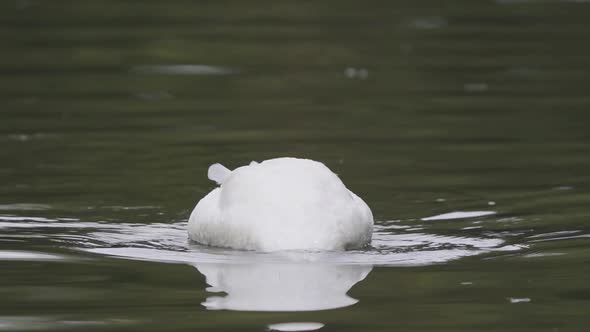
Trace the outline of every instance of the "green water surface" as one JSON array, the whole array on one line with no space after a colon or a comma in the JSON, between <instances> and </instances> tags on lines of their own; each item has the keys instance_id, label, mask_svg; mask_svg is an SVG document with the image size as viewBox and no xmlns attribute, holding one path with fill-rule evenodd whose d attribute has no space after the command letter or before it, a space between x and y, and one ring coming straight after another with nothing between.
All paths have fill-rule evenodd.
<instances>
[{"instance_id":1,"label":"green water surface","mask_svg":"<svg viewBox=\"0 0 590 332\"><path fill-rule=\"evenodd\" d=\"M299 1L14 0L0 2L0 298L0 331L263 331L274 323L313 322L324 324L323 331L590 331L590 19L590 5L587 1L511 0L483 1ZM177 244L137 238L130 225L182 227L197 201L215 186L206 177L207 166L218 161L231 168L279 156L305 157L323 162L371 206L377 225L403 224L391 234L425 234L428 244L410 247L408 264L375 264L371 272L348 292L358 303L331 310L299 312L209 310L201 304L210 296L204 276L190 264L165 262L159 255L137 259L80 250L90 248L112 249L133 247L191 255L183 237ZM456 259L440 257L446 249L476 250L480 239L495 239L517 250L494 250ZM455 211L488 211L496 214L476 218L426 221L420 219ZM435 238L474 239L475 244L427 245ZM414 258L426 253L439 260L420 264ZM386 242L385 252L404 252L393 243Z\"/></svg>"}]
</instances>

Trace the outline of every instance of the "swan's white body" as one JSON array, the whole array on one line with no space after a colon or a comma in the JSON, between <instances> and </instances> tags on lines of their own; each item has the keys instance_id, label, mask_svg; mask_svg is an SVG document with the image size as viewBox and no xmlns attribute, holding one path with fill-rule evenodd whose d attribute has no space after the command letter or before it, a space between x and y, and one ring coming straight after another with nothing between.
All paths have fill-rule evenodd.
<instances>
[{"instance_id":1,"label":"swan's white body","mask_svg":"<svg viewBox=\"0 0 590 332\"><path fill-rule=\"evenodd\" d=\"M312 160L291 158L278 158L237 168L233 172L219 164L211 165L207 176L221 185L198 202L189 219L188 230L191 239L202 244L239 249L267 251L290 250L340 250L360 248L369 244L372 236L373 220L372 212L365 202L346 188L340 179L323 164Z\"/></svg>"}]
</instances>

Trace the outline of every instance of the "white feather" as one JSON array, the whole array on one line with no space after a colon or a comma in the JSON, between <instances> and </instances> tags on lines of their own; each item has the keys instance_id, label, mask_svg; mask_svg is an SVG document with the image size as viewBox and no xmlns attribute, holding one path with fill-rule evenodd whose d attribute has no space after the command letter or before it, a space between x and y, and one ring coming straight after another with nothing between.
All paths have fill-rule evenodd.
<instances>
[{"instance_id":1,"label":"white feather","mask_svg":"<svg viewBox=\"0 0 590 332\"><path fill-rule=\"evenodd\" d=\"M211 165L208 170L208 178L213 181L220 185L224 182L227 177L231 174L231 171L224 166L218 163Z\"/></svg>"},{"instance_id":2,"label":"white feather","mask_svg":"<svg viewBox=\"0 0 590 332\"><path fill-rule=\"evenodd\" d=\"M369 244L372 237L373 217L370 209L363 200L348 190L339 178L323 164L311 160L291 158L278 158L244 166L231 171L219 164L212 165L209 169L209 178L223 185L212 191L199 202L190 216L188 230L191 239L202 244L240 249L268 251L287 250L340 250L360 248Z\"/></svg>"}]
</instances>

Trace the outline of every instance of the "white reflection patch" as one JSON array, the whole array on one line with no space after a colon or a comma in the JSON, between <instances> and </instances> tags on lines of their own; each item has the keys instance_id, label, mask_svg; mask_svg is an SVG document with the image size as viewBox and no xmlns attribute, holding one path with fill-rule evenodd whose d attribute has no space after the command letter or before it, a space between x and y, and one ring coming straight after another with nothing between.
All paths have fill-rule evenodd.
<instances>
[{"instance_id":1,"label":"white reflection patch","mask_svg":"<svg viewBox=\"0 0 590 332\"><path fill-rule=\"evenodd\" d=\"M281 331L285 332L292 331L310 331L317 330L323 327L325 325L321 323L311 322L294 322L290 323L284 323L272 324L267 327L271 331Z\"/></svg>"},{"instance_id":2,"label":"white reflection patch","mask_svg":"<svg viewBox=\"0 0 590 332\"><path fill-rule=\"evenodd\" d=\"M496 214L496 211L457 211L455 212L446 213L429 217L423 218L420 220L427 221L444 220L459 219L463 219L479 217L487 216Z\"/></svg>"}]
</instances>

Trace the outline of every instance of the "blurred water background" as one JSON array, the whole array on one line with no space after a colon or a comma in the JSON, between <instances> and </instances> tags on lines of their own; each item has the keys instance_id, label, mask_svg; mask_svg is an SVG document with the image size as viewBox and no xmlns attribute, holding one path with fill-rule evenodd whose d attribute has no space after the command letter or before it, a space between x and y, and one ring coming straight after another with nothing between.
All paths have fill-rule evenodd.
<instances>
[{"instance_id":1,"label":"blurred water background","mask_svg":"<svg viewBox=\"0 0 590 332\"><path fill-rule=\"evenodd\" d=\"M590 5L589 1L509 0L483 1L250 1L20 0L0 2L0 331L186 331L205 330L440 331L581 331L589 328L590 191ZM370 205L377 220L372 248L357 252L271 255L205 248L187 242L185 223L196 202L215 186L205 177L208 165L220 161L230 168L279 156L306 157L324 162Z\"/></svg>"}]
</instances>

